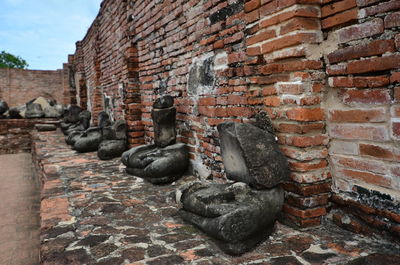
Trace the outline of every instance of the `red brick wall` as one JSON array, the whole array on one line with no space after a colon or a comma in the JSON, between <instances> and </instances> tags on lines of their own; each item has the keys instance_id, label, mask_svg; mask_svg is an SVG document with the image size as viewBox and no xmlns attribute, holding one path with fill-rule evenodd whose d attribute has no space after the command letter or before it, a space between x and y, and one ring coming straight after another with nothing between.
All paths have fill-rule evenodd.
<instances>
[{"instance_id":1,"label":"red brick wall","mask_svg":"<svg viewBox=\"0 0 400 265\"><path fill-rule=\"evenodd\" d=\"M258 1L252 0L246 2L245 8L247 22L251 25L247 39L247 55L252 56L254 63L250 65L251 73L250 82L251 102L257 102L270 113L277 131L282 150L288 158L290 167L292 171L291 177L292 181L285 184L286 194L286 202L284 206L284 215L289 222L304 227L316 225L321 222L321 217L326 214L331 183L331 176L328 164L328 151L327 147L329 140L326 130L325 115L323 100L326 92L324 66L321 53L318 49L324 41L319 17L320 11L319 1Z\"/></svg>"},{"instance_id":2,"label":"red brick wall","mask_svg":"<svg viewBox=\"0 0 400 265\"><path fill-rule=\"evenodd\" d=\"M7 102L10 107L24 104L29 101L40 96L57 100L58 103L65 104L69 104L69 86L66 78L67 74L66 67L65 70L50 71L34 70L8 69L0 69L0 97Z\"/></svg>"},{"instance_id":3,"label":"red brick wall","mask_svg":"<svg viewBox=\"0 0 400 265\"><path fill-rule=\"evenodd\" d=\"M84 108L88 107L92 112L95 122L99 112L105 110L105 98L109 98L110 102L110 107L109 111L113 119L124 118L125 112L125 103L133 103L138 100L133 99L134 94L138 92L137 85L135 88L135 79L132 75L132 56L135 56L133 47L130 41L131 36L129 32L128 9L127 1L103 1L100 12L83 40L77 43L76 53L71 59L75 76L76 89L78 96L78 103ZM131 109L126 109L128 121L130 118L129 114L134 114ZM135 130L130 123L130 131ZM141 119L139 115L135 120Z\"/></svg>"},{"instance_id":4,"label":"red brick wall","mask_svg":"<svg viewBox=\"0 0 400 265\"><path fill-rule=\"evenodd\" d=\"M399 88L400 76L400 29L400 1L395 0L387 1L346 0L337 2L327 1L321 10L323 30L334 49L327 53L326 59L329 89L329 94L325 102L327 113L330 142L330 158L334 180L333 190L335 195L333 199L345 212L333 211L335 221L354 230L368 232L362 224L367 223L375 227L388 230L392 233L400 235L400 210L397 205L400 198L400 149L399 145L400 135Z\"/></svg>"},{"instance_id":5,"label":"red brick wall","mask_svg":"<svg viewBox=\"0 0 400 265\"><path fill-rule=\"evenodd\" d=\"M398 51L399 46L398 1L393 1L265 0L214 0L118 1L104 0L98 16L83 41L78 42L74 60L75 78L82 88L76 87L82 104L86 104L95 114L104 109L103 94L113 97L116 103L111 111L115 117L125 117L130 127L130 144L134 145L152 142L153 131L150 113L153 100L163 94L174 95L176 100L179 140L189 144L194 170L204 177L224 177L216 125L225 121L250 122L253 114L265 109L272 118L282 150L287 155L292 171L292 180L285 185L286 193L285 216L287 221L303 227L317 225L327 212L333 176L334 192L340 195L357 195L356 183L373 191L382 189L397 198L399 183L398 169L395 162L399 160L396 142L398 138L398 92L399 75L394 70L399 68ZM374 169L358 161L365 161L381 165L385 172L377 172L380 167Z\"/></svg>"}]
</instances>

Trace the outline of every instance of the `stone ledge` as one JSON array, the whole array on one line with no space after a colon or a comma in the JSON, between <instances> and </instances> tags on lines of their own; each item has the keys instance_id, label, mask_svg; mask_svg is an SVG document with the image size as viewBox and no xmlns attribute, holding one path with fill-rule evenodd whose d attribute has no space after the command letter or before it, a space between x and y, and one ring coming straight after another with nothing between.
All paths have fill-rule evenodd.
<instances>
[{"instance_id":1,"label":"stone ledge","mask_svg":"<svg viewBox=\"0 0 400 265\"><path fill-rule=\"evenodd\" d=\"M281 264L305 264L304 260L312 264L320 264L325 261L331 264L345 264L361 255L367 255L378 252L383 253L385 257L391 257L400 251L400 246L379 238L374 240L359 235L355 235L327 223L322 227L301 232L278 223L272 236L252 251L239 257L232 257L225 254L217 248L213 241L195 228L185 223L177 214L178 209L171 195L175 188L194 177L187 177L173 185L155 186L123 172L119 159L107 161L99 161L95 153L78 154L65 145L63 135L57 132L42 132L34 134L33 159L42 186L41 195L41 264L116 264L242 264L259 263L276 265Z\"/></svg>"}]
</instances>

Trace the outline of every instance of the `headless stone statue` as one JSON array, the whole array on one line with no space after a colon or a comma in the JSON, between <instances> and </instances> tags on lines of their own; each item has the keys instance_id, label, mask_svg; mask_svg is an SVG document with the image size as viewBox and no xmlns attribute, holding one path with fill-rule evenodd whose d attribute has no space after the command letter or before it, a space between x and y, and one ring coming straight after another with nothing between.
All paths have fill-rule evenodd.
<instances>
[{"instance_id":1,"label":"headless stone statue","mask_svg":"<svg viewBox=\"0 0 400 265\"><path fill-rule=\"evenodd\" d=\"M143 178L154 184L163 184L170 183L180 178L186 170L189 162L188 155L188 150L186 145L182 143L176 143L178 144L171 145L164 148L157 147L156 145L146 145L135 147L123 153L121 160L124 165L127 165L126 171L130 174Z\"/></svg>"},{"instance_id":2,"label":"headless stone statue","mask_svg":"<svg viewBox=\"0 0 400 265\"><path fill-rule=\"evenodd\" d=\"M98 157L102 160L107 160L112 159L116 157L120 157L127 148L127 123L123 120L117 120L113 125L103 128L103 139L99 146L98 153Z\"/></svg>"},{"instance_id":3,"label":"headless stone statue","mask_svg":"<svg viewBox=\"0 0 400 265\"><path fill-rule=\"evenodd\" d=\"M75 105L70 105L69 107L65 109L63 122L60 123L60 126L63 133L68 136L71 132L78 130L80 126L79 122L80 122L79 114L83 111L82 110L79 106Z\"/></svg>"},{"instance_id":4,"label":"headless stone statue","mask_svg":"<svg viewBox=\"0 0 400 265\"><path fill-rule=\"evenodd\" d=\"M157 99L153 105L152 115L155 138L154 144L135 147L123 153L121 160L124 165L127 166L126 171L130 174L143 178L154 184L163 184L170 183L180 178L186 170L189 164L188 149L186 145L182 143L176 143L176 135L175 122L176 110L173 106L173 98L170 96L164 96Z\"/></svg>"},{"instance_id":5,"label":"headless stone statue","mask_svg":"<svg viewBox=\"0 0 400 265\"><path fill-rule=\"evenodd\" d=\"M79 152L90 152L97 151L99 148L100 144L103 140L103 131L106 126L110 126L111 122L107 113L103 112L102 111L99 115L99 120L98 127L93 127L89 128L77 137L75 138L75 142L72 148Z\"/></svg>"},{"instance_id":6,"label":"headless stone statue","mask_svg":"<svg viewBox=\"0 0 400 265\"><path fill-rule=\"evenodd\" d=\"M78 117L79 119L79 123L74 124L69 127L66 131L67 136L66 139L66 143L73 146L80 135L90 127L91 114L92 113L86 110L84 110L79 113Z\"/></svg>"},{"instance_id":7,"label":"headless stone statue","mask_svg":"<svg viewBox=\"0 0 400 265\"><path fill-rule=\"evenodd\" d=\"M9 109L8 105L4 100L0 100L0 116L7 112Z\"/></svg>"},{"instance_id":8,"label":"headless stone statue","mask_svg":"<svg viewBox=\"0 0 400 265\"><path fill-rule=\"evenodd\" d=\"M250 124L245 124L228 122L219 125L218 129L221 140L221 149L224 166L228 178L237 182L233 184L213 184L191 183L181 188L177 193L177 199L181 202L183 207L180 212L183 219L199 228L216 240L221 249L230 255L239 255L253 248L271 233L276 219L283 205L284 195L283 191L278 185L289 178L289 171L286 159L280 151L274 135L267 131Z\"/></svg>"},{"instance_id":9,"label":"headless stone statue","mask_svg":"<svg viewBox=\"0 0 400 265\"><path fill-rule=\"evenodd\" d=\"M101 129L102 128L106 127L111 126L112 123L110 119L109 114L103 111L99 113L98 120L98 125Z\"/></svg>"}]
</instances>

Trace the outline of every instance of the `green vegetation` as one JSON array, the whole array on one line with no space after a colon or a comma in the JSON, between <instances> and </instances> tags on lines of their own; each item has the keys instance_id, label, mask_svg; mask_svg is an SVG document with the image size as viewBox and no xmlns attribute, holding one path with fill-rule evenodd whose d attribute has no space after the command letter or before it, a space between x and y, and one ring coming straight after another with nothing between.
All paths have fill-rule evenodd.
<instances>
[{"instance_id":1,"label":"green vegetation","mask_svg":"<svg viewBox=\"0 0 400 265\"><path fill-rule=\"evenodd\" d=\"M0 54L0 68L12 68L25 69L29 66L27 62L25 60L18 56L13 55L4 51L3 50Z\"/></svg>"}]
</instances>

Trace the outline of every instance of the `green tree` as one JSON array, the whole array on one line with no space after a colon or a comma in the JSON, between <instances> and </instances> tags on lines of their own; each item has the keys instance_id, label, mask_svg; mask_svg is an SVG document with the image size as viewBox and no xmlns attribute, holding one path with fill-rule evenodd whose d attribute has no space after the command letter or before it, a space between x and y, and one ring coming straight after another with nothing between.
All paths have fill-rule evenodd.
<instances>
[{"instance_id":1,"label":"green tree","mask_svg":"<svg viewBox=\"0 0 400 265\"><path fill-rule=\"evenodd\" d=\"M18 56L2 51L0 54L0 68L12 68L25 69L29 66L27 62L25 60Z\"/></svg>"}]
</instances>

